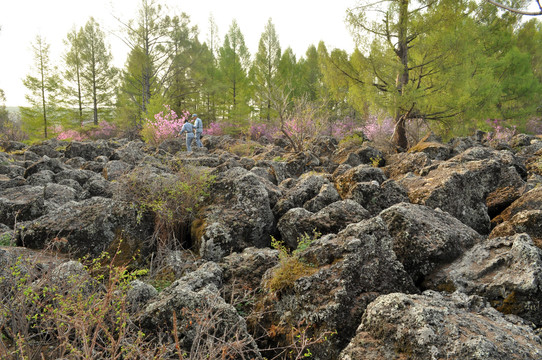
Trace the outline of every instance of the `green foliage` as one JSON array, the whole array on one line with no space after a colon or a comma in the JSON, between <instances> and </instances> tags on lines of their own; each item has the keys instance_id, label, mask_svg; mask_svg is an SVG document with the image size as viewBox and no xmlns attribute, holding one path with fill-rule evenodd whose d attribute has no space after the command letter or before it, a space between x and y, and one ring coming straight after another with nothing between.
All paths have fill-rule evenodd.
<instances>
[{"instance_id":1,"label":"green foliage","mask_svg":"<svg viewBox=\"0 0 542 360\"><path fill-rule=\"evenodd\" d=\"M5 233L1 235L0 236L0 246L14 246L15 244L15 242L11 234L9 233Z\"/></svg>"},{"instance_id":2,"label":"green foliage","mask_svg":"<svg viewBox=\"0 0 542 360\"><path fill-rule=\"evenodd\" d=\"M347 149L360 147L363 144L364 140L363 134L354 133L345 137L339 141L339 147Z\"/></svg>"},{"instance_id":3,"label":"green foliage","mask_svg":"<svg viewBox=\"0 0 542 360\"><path fill-rule=\"evenodd\" d=\"M206 171L199 168L179 164L175 166L176 173L172 174L156 174L151 169L142 167L136 169L119 180L122 189L119 195L123 199L131 202L139 209L141 217L150 212L154 218L155 222L155 240L159 248L169 248L177 246L177 240L183 238L183 232L190 223L195 213L210 194L209 190L215 178Z\"/></svg>"},{"instance_id":4,"label":"green foliage","mask_svg":"<svg viewBox=\"0 0 542 360\"><path fill-rule=\"evenodd\" d=\"M130 314L127 293L133 280L145 273L140 271L130 271L124 266L114 266L115 258L119 255L118 251L111 257L105 253L100 257L91 261L85 266L70 266L70 271L65 267L64 273L39 270L33 259L20 257L0 276L0 285L2 297L0 304L0 327L2 334L0 338L3 359L57 358L84 359L122 358L127 359L154 358L164 352L158 347L151 348L144 334L135 326Z\"/></svg>"},{"instance_id":5,"label":"green foliage","mask_svg":"<svg viewBox=\"0 0 542 360\"><path fill-rule=\"evenodd\" d=\"M301 252L309 247L312 242L320 237L322 235L315 230L312 236L305 233L299 237L297 248L291 252L282 241L279 241L272 237L271 240L271 246L275 249L279 251L279 265L273 269L273 272L271 277L265 285L270 292L280 292L293 287L296 280L302 277L308 276L316 272L317 268L312 264L308 264L301 256Z\"/></svg>"}]
</instances>

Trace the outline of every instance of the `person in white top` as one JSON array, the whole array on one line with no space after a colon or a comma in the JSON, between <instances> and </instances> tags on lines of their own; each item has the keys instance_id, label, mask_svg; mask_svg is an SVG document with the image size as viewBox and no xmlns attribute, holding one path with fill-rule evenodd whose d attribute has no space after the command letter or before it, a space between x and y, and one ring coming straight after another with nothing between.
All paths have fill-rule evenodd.
<instances>
[{"instance_id":1,"label":"person in white top","mask_svg":"<svg viewBox=\"0 0 542 360\"><path fill-rule=\"evenodd\" d=\"M196 115L198 114L193 114L191 119L195 119L194 123L195 131L195 135L196 143L197 147L203 147L202 143L201 142L201 137L203 130L203 125L202 120Z\"/></svg>"}]
</instances>

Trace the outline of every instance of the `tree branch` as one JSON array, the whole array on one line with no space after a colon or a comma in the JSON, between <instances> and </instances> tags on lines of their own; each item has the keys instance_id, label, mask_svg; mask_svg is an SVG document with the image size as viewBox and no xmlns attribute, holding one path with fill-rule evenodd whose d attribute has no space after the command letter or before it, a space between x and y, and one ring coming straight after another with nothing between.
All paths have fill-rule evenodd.
<instances>
[{"instance_id":1,"label":"tree branch","mask_svg":"<svg viewBox=\"0 0 542 360\"><path fill-rule=\"evenodd\" d=\"M525 11L518 9L512 8L506 5L497 2L492 0L484 0L498 7L517 14L532 16L537 16L542 15L542 7L540 3L540 0L536 0L537 3L540 10L536 12Z\"/></svg>"}]
</instances>

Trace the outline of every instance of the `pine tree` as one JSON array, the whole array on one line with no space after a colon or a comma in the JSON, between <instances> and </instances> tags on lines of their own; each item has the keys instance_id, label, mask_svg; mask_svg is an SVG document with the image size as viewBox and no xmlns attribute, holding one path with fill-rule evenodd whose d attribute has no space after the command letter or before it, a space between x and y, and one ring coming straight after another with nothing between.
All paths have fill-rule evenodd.
<instances>
[{"instance_id":1,"label":"pine tree","mask_svg":"<svg viewBox=\"0 0 542 360\"><path fill-rule=\"evenodd\" d=\"M82 126L84 117L83 112L82 74L83 66L81 56L82 46L80 36L75 28L67 34L67 38L63 41L67 47L67 50L63 57L64 63L65 65L63 75L65 82L64 92L66 97L65 101L68 108L77 107L76 117L77 123Z\"/></svg>"}]
</instances>

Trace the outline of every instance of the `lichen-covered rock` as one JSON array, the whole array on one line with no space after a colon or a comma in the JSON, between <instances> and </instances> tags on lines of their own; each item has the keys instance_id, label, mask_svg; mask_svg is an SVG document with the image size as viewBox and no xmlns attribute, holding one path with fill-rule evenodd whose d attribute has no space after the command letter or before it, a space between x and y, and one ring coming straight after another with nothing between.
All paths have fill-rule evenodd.
<instances>
[{"instance_id":1,"label":"lichen-covered rock","mask_svg":"<svg viewBox=\"0 0 542 360\"><path fill-rule=\"evenodd\" d=\"M27 167L25 171L24 176L26 178L38 172L45 170L49 170L56 174L69 168L58 158L50 158L44 155L40 160Z\"/></svg>"},{"instance_id":2,"label":"lichen-covered rock","mask_svg":"<svg viewBox=\"0 0 542 360\"><path fill-rule=\"evenodd\" d=\"M535 187L535 188L525 193L520 197L516 200L501 213L499 215L492 219L492 224L497 225L501 223L509 220L515 215L520 212L528 210L542 210L542 187Z\"/></svg>"},{"instance_id":3,"label":"lichen-covered rock","mask_svg":"<svg viewBox=\"0 0 542 360\"><path fill-rule=\"evenodd\" d=\"M498 310L507 314L514 314L534 323L539 327L542 325L542 290L540 286L542 282L542 250L536 247L529 236L525 234L518 234L513 236L496 238L477 244L456 261L444 267L427 278L424 286L431 289L450 290L457 290L467 294L483 296Z\"/></svg>"},{"instance_id":4,"label":"lichen-covered rock","mask_svg":"<svg viewBox=\"0 0 542 360\"><path fill-rule=\"evenodd\" d=\"M482 234L488 234L490 229L490 220L485 202L487 195L498 187L502 164L494 160L485 160L469 161L465 163L459 162L453 159L443 163L423 177L412 175L403 177L398 182L407 189L409 198L412 203L424 205L434 208L439 208L447 212Z\"/></svg>"},{"instance_id":5,"label":"lichen-covered rock","mask_svg":"<svg viewBox=\"0 0 542 360\"><path fill-rule=\"evenodd\" d=\"M425 153L430 159L435 160L447 160L452 157L452 148L448 145L443 144L438 142L428 141L422 141L417 144L408 150L409 153Z\"/></svg>"},{"instance_id":6,"label":"lichen-covered rock","mask_svg":"<svg viewBox=\"0 0 542 360\"><path fill-rule=\"evenodd\" d=\"M528 234L532 239L535 245L542 249L542 210L526 210L517 213L510 219L501 223L494 228L489 235L490 239L498 237L511 236L515 234L524 233Z\"/></svg>"},{"instance_id":7,"label":"lichen-covered rock","mask_svg":"<svg viewBox=\"0 0 542 360\"><path fill-rule=\"evenodd\" d=\"M279 218L292 208L301 207L308 201L312 199L319 194L323 186L331 183L326 176L318 174L310 174L300 178L298 182L293 187L283 188L283 195L274 207L273 212L277 218Z\"/></svg>"},{"instance_id":8,"label":"lichen-covered rock","mask_svg":"<svg viewBox=\"0 0 542 360\"><path fill-rule=\"evenodd\" d=\"M420 175L423 169L429 166L433 163L427 154L420 152L415 153L400 153L394 154L386 158L386 166L382 168L383 171L388 178L397 180L409 173Z\"/></svg>"},{"instance_id":9,"label":"lichen-covered rock","mask_svg":"<svg viewBox=\"0 0 542 360\"><path fill-rule=\"evenodd\" d=\"M356 202L352 200L341 200L333 203L314 213L308 211L303 208L294 208L289 210L285 215L281 217L277 225L282 241L291 248L296 249L301 237L314 237L314 233L318 233L321 235L332 233L336 233L345 228L349 224L356 223L369 218L370 216L369 212Z\"/></svg>"},{"instance_id":10,"label":"lichen-covered rock","mask_svg":"<svg viewBox=\"0 0 542 360\"><path fill-rule=\"evenodd\" d=\"M243 307L252 306L251 299L261 290L260 285L261 280L266 271L276 265L279 260L279 254L278 250L267 248L259 248L249 247L238 253L233 253L227 256L219 263L223 272L223 281L224 297L227 301L236 303Z\"/></svg>"},{"instance_id":11,"label":"lichen-covered rock","mask_svg":"<svg viewBox=\"0 0 542 360\"><path fill-rule=\"evenodd\" d=\"M103 174L102 172L103 177L109 181L117 180L124 175L128 173L133 169L133 165L120 160L113 160L105 164L103 170Z\"/></svg>"},{"instance_id":12,"label":"lichen-covered rock","mask_svg":"<svg viewBox=\"0 0 542 360\"><path fill-rule=\"evenodd\" d=\"M319 211L325 207L337 201L340 201L341 199L338 193L333 184L324 184L320 189L319 193L314 197L308 201L303 204L303 208L309 211L314 213Z\"/></svg>"},{"instance_id":13,"label":"lichen-covered rock","mask_svg":"<svg viewBox=\"0 0 542 360\"><path fill-rule=\"evenodd\" d=\"M398 259L415 282L417 284L438 267L451 262L460 256L468 249L481 240L477 232L462 223L448 213L417 204L402 203L393 206L381 212L380 216L386 224L389 232L393 239L393 249Z\"/></svg>"},{"instance_id":14,"label":"lichen-covered rock","mask_svg":"<svg viewBox=\"0 0 542 360\"><path fill-rule=\"evenodd\" d=\"M17 222L19 222L36 219L44 214L45 210L44 188L40 186L31 186L27 185L4 189L0 193L0 222L11 227Z\"/></svg>"},{"instance_id":15,"label":"lichen-covered rock","mask_svg":"<svg viewBox=\"0 0 542 360\"><path fill-rule=\"evenodd\" d=\"M245 320L238 314L234 306L225 302L219 294L222 281L222 272L220 267L215 263L210 262L203 265L195 271L176 281L151 300L141 312L137 319L146 333L157 334L171 332L174 326L174 316L176 316L176 331L181 351L188 351L192 348L198 348L200 353L216 359L225 353L234 356L240 356L240 354L252 359L262 359L255 342L247 329Z\"/></svg>"},{"instance_id":16,"label":"lichen-covered rock","mask_svg":"<svg viewBox=\"0 0 542 360\"><path fill-rule=\"evenodd\" d=\"M114 150L113 155L112 153L109 160L115 160L122 161L131 165L136 165L140 163L147 155L144 150L146 144L142 141L131 141Z\"/></svg>"},{"instance_id":17,"label":"lichen-covered rock","mask_svg":"<svg viewBox=\"0 0 542 360\"><path fill-rule=\"evenodd\" d=\"M409 201L406 189L393 180L386 180L381 184L374 180L370 182L359 182L352 186L348 192L344 196L345 199L352 199L368 210L371 215L376 215L385 209L395 204Z\"/></svg>"},{"instance_id":18,"label":"lichen-covered rock","mask_svg":"<svg viewBox=\"0 0 542 360\"><path fill-rule=\"evenodd\" d=\"M260 321L261 326L284 330L285 337L292 327L303 323L311 327L310 334L314 338L336 330L337 334L324 343L310 347L315 359L336 359L339 352L349 341L358 325L367 305L379 295L394 292L416 293L417 289L397 258L393 250L393 242L382 219L377 217L348 226L337 235L328 235L316 240L307 248L297 253L301 261L314 267L309 274L290 274L291 282L281 284L280 288L267 293L263 300L263 306L269 310ZM262 281L264 288L282 265L280 264L269 270ZM280 343L281 334L277 335L278 346L287 344Z\"/></svg>"},{"instance_id":19,"label":"lichen-covered rock","mask_svg":"<svg viewBox=\"0 0 542 360\"><path fill-rule=\"evenodd\" d=\"M356 184L360 183L376 181L378 184L382 184L387 179L383 172L380 168L376 168L369 165L362 164L346 171L342 174L335 178L335 185L341 197L345 198L350 191Z\"/></svg>"},{"instance_id":20,"label":"lichen-covered rock","mask_svg":"<svg viewBox=\"0 0 542 360\"><path fill-rule=\"evenodd\" d=\"M425 360L441 359L504 360L533 360L542 358L542 342L529 326L517 318L506 317L495 310L480 297L467 295L457 292L451 295L428 291L420 295L411 295L395 293L381 296L368 306L356 335L345 349L341 353L339 360L355 360L359 359L374 360L414 359Z\"/></svg>"},{"instance_id":21,"label":"lichen-covered rock","mask_svg":"<svg viewBox=\"0 0 542 360\"><path fill-rule=\"evenodd\" d=\"M83 142L71 141L66 148L64 153L65 157L69 158L80 157L90 161L94 159L99 156L104 156L108 158L112 155L115 147L114 143L108 143L103 141L89 142Z\"/></svg>"},{"instance_id":22,"label":"lichen-covered rock","mask_svg":"<svg viewBox=\"0 0 542 360\"><path fill-rule=\"evenodd\" d=\"M59 239L64 239L66 250L75 256L83 256L89 254L97 257L103 251L114 252L119 245L123 252L122 257L132 258L140 249L142 256L148 252L148 239L152 233L152 225L140 220L137 215L137 211L128 204L110 199L98 197L93 198L79 202L69 202L40 217L38 221L33 221L18 223L17 228L17 245L38 249L47 247Z\"/></svg>"},{"instance_id":23,"label":"lichen-covered rock","mask_svg":"<svg viewBox=\"0 0 542 360\"><path fill-rule=\"evenodd\" d=\"M135 280L130 283L130 288L126 294L126 301L129 307L130 312L135 314L146 306L148 302L158 295L158 291L151 285L143 282L139 280Z\"/></svg>"},{"instance_id":24,"label":"lichen-covered rock","mask_svg":"<svg viewBox=\"0 0 542 360\"><path fill-rule=\"evenodd\" d=\"M219 174L210 191L211 195L210 205L203 209L193 223L191 229L192 238L197 252L206 259L219 260L233 252L238 252L249 246L261 247L270 246L270 236L273 232L275 221L270 205L268 192L258 176L240 167L236 167Z\"/></svg>"}]
</instances>

